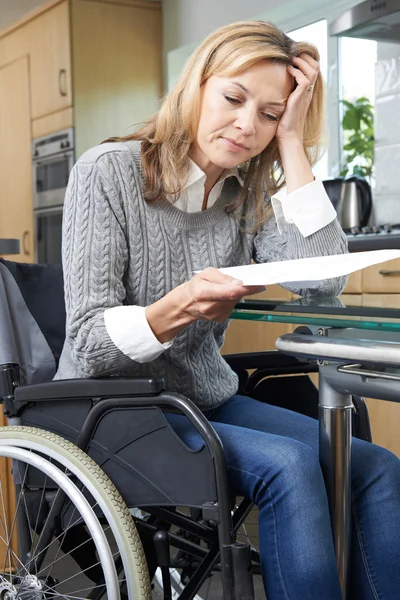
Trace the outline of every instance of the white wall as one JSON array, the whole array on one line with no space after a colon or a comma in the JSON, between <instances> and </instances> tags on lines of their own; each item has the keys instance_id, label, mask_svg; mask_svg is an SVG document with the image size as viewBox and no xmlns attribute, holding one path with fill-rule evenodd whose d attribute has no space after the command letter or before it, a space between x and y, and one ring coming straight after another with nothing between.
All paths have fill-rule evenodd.
<instances>
[{"instance_id":1,"label":"white wall","mask_svg":"<svg viewBox=\"0 0 400 600\"><path fill-rule=\"evenodd\" d=\"M294 29L323 18L330 19L334 16L341 14L347 8L359 3L360 0L220 0L163 0L163 46L165 55L178 47L197 43L213 30L230 22L255 18L261 18L272 21L286 30Z\"/></svg>"},{"instance_id":2,"label":"white wall","mask_svg":"<svg viewBox=\"0 0 400 600\"><path fill-rule=\"evenodd\" d=\"M374 201L374 220L377 224L394 223L400 223L400 180L399 176L400 150L400 44L378 43L377 50L377 57L375 86L375 175L376 183Z\"/></svg>"},{"instance_id":3,"label":"white wall","mask_svg":"<svg viewBox=\"0 0 400 600\"><path fill-rule=\"evenodd\" d=\"M288 0L163 0L164 24L163 30L164 36L164 50L167 52L181 46L194 43L201 40L211 31L227 23L251 18L271 6L285 4Z\"/></svg>"}]
</instances>

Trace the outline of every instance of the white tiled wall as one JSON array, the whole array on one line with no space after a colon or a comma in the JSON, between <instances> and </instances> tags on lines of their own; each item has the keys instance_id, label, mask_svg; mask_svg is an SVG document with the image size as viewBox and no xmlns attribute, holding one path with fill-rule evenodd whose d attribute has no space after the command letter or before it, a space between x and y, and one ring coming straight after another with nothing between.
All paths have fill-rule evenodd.
<instances>
[{"instance_id":1,"label":"white tiled wall","mask_svg":"<svg viewBox=\"0 0 400 600\"><path fill-rule=\"evenodd\" d=\"M378 43L377 50L375 106L375 172L376 184L374 198L374 221L379 224L389 223L400 223L400 44Z\"/></svg>"}]
</instances>

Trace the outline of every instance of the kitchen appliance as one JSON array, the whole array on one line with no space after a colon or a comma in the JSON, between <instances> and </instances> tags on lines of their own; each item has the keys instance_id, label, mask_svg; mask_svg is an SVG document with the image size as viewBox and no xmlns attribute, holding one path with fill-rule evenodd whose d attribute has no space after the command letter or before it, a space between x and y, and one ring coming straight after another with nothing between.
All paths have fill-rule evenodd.
<instances>
[{"instance_id":1,"label":"kitchen appliance","mask_svg":"<svg viewBox=\"0 0 400 600\"><path fill-rule=\"evenodd\" d=\"M386 249L400 249L400 224L387 224L383 225L377 225L351 228L353 229L347 234L347 236L349 251L352 252Z\"/></svg>"},{"instance_id":2,"label":"kitchen appliance","mask_svg":"<svg viewBox=\"0 0 400 600\"><path fill-rule=\"evenodd\" d=\"M33 184L34 196L35 255L36 262L57 264L61 262L61 238L63 203L69 175L74 162L74 136L73 127L50 135L35 139L32 144Z\"/></svg>"},{"instance_id":3,"label":"kitchen appliance","mask_svg":"<svg viewBox=\"0 0 400 600\"><path fill-rule=\"evenodd\" d=\"M364 178L354 175L346 179L342 178L337 178L323 181L324 187L337 213L339 222L340 222L344 231L349 232L352 228L361 227L365 227L368 223L372 208L372 197L370 185Z\"/></svg>"},{"instance_id":4,"label":"kitchen appliance","mask_svg":"<svg viewBox=\"0 0 400 600\"><path fill-rule=\"evenodd\" d=\"M329 27L329 35L352 37L388 42L400 42L400 0L367 0L355 6L346 12L340 17L331 23Z\"/></svg>"}]
</instances>

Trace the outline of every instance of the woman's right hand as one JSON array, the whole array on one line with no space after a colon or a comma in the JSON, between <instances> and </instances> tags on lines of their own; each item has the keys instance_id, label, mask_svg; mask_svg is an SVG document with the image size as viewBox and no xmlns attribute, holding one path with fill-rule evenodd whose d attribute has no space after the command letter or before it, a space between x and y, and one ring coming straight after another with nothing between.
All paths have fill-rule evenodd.
<instances>
[{"instance_id":1,"label":"woman's right hand","mask_svg":"<svg viewBox=\"0 0 400 600\"><path fill-rule=\"evenodd\" d=\"M160 300L146 308L146 317L153 332L159 341L163 343L171 340L188 324L197 320L205 320L221 322L229 318L237 302L247 295L255 294L264 290L264 286L244 286L241 281L224 274L216 268L210 267L195 275L192 279L177 287Z\"/></svg>"},{"instance_id":2,"label":"woman's right hand","mask_svg":"<svg viewBox=\"0 0 400 600\"><path fill-rule=\"evenodd\" d=\"M176 288L177 293L179 290L181 297L181 306L182 310L191 321L198 320L208 320L221 322L229 318L237 302L247 295L259 293L265 289L263 286L244 286L241 281L224 274L216 268L210 267L197 274L188 282Z\"/></svg>"}]
</instances>

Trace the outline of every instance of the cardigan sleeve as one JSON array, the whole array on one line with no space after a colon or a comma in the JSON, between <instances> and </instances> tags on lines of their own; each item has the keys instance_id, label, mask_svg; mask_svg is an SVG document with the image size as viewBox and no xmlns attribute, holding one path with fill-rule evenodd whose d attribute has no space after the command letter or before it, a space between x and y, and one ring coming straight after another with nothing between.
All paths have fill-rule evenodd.
<instances>
[{"instance_id":1,"label":"cardigan sleeve","mask_svg":"<svg viewBox=\"0 0 400 600\"><path fill-rule=\"evenodd\" d=\"M347 253L347 239L341 227L336 219L305 238L294 223L285 223L284 229L279 233L275 217L272 213L257 233L254 240L253 259L257 262L281 261L318 256L323 256ZM340 294L345 286L348 278L344 276L315 282L313 287L302 288L295 284L282 285L287 289L304 297L309 296L336 296Z\"/></svg>"}]
</instances>

